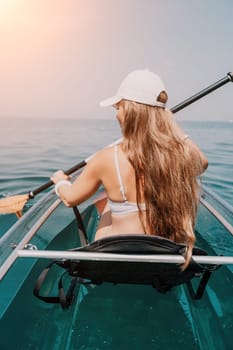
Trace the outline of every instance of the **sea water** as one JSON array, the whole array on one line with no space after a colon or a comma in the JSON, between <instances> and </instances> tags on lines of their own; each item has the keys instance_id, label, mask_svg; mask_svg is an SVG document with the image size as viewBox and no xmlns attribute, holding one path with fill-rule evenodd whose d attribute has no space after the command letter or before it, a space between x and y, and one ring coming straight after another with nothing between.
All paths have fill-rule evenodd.
<instances>
[{"instance_id":1,"label":"sea water","mask_svg":"<svg viewBox=\"0 0 233 350\"><path fill-rule=\"evenodd\" d=\"M52 173L58 169L67 169L85 159L103 147L118 139L121 135L119 127L117 123L114 119L107 120L99 119L56 120L48 119L21 118L9 119L0 118L0 197L31 191L48 181ZM180 122L186 133L198 144L209 160L209 165L208 169L203 176L203 182L230 204L233 205L233 122L187 121Z\"/></svg>"},{"instance_id":2,"label":"sea water","mask_svg":"<svg viewBox=\"0 0 233 350\"><path fill-rule=\"evenodd\" d=\"M220 328L217 322L221 322L221 330L230 326L225 315L229 315L231 289L222 287L220 274L218 290L226 294L225 301L219 308L216 301L206 307L208 298L198 304L193 303L189 304L182 288L180 295L176 297L176 292L163 296L157 294L152 287L110 286L103 286L89 291L78 307L74 322L65 341L61 341L70 314L65 311L61 313L57 307L53 319L46 319L48 306L33 298L31 281L19 292L18 300L13 303L9 313L2 321L0 331L10 336L2 338L1 343L4 349L69 349L76 350L127 349L131 347L136 350L155 349L199 349L196 341L190 342L193 333L204 338L205 349L231 349L229 334L232 334L232 330L225 330L225 336L218 334ZM115 120L84 120L0 119L0 197L8 196L31 191L48 181L52 173L58 169L68 169L120 137L120 130ZM233 162L232 158L233 144L233 122L181 122L183 128L205 153L209 161L209 167L203 176L203 183L231 205L233 201ZM15 220L14 215L0 215L0 234ZM32 326L25 328L20 318L23 313ZM18 327L11 330L11 316L18 321ZM218 319L210 317L214 311L219 315ZM37 312L42 312L40 322L37 317ZM47 332L52 326L54 333ZM181 327L174 327L178 321ZM213 289L211 293L216 293L217 289ZM33 275L33 281L38 277Z\"/></svg>"}]
</instances>

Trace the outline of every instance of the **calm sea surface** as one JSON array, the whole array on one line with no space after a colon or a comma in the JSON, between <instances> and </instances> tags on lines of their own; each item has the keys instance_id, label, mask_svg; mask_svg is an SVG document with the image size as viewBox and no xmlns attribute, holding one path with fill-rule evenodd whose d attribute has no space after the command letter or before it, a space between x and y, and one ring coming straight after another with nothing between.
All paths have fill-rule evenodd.
<instances>
[{"instance_id":1,"label":"calm sea surface","mask_svg":"<svg viewBox=\"0 0 233 350\"><path fill-rule=\"evenodd\" d=\"M120 137L120 130L115 120L66 120L22 119L0 119L0 196L12 195L33 190L42 184L48 181L51 174L58 169L68 169L80 161L86 158L98 150ZM233 199L233 123L229 122L186 122L181 122L181 123L186 132L193 138L208 157L209 161L209 167L203 178L204 183L208 185L211 189L232 205Z\"/></svg>"}]
</instances>

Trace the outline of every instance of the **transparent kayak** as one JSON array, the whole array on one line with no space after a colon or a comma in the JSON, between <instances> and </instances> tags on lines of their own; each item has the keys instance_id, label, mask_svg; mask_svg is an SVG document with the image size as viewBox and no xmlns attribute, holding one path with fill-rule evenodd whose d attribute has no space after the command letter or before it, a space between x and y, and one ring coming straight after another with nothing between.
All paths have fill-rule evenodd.
<instances>
[{"instance_id":1,"label":"transparent kayak","mask_svg":"<svg viewBox=\"0 0 233 350\"><path fill-rule=\"evenodd\" d=\"M197 241L196 245L206 251L211 261L223 266L212 274L203 296L200 300L192 300L184 284L176 287L163 295L150 286L143 285L113 284L105 283L98 286L93 284L87 285L77 284L75 288L75 298L69 309L64 311L59 304L47 304L35 298L33 294L34 286L39 274L48 263L48 258L45 253L43 258L29 256L40 252L55 252L59 254L80 245L80 241L77 231L77 223L71 210L63 206L52 191L45 195L14 224L0 239L0 328L1 332L0 349L127 349L131 347L135 349L187 349L203 349L207 350L232 349L233 318L232 314L233 296L233 209L205 188L200 204L196 228ZM93 240L100 215L94 203L89 203L81 209L89 240ZM51 273L46 288L57 293L57 284L61 271L55 268Z\"/></svg>"}]
</instances>

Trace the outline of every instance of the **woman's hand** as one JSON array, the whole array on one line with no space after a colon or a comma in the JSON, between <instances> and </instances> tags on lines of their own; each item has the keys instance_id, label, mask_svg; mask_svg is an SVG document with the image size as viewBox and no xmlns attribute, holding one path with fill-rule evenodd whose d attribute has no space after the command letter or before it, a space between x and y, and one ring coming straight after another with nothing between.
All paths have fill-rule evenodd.
<instances>
[{"instance_id":1,"label":"woman's hand","mask_svg":"<svg viewBox=\"0 0 233 350\"><path fill-rule=\"evenodd\" d=\"M53 182L55 184L62 180L69 180L70 177L63 172L62 170L59 170L55 172L51 177L51 179Z\"/></svg>"}]
</instances>

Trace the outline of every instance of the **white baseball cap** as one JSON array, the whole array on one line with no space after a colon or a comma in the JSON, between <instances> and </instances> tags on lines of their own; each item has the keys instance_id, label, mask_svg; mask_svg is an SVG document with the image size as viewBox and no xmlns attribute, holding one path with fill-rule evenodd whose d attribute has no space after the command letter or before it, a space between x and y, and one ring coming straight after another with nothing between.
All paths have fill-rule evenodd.
<instances>
[{"instance_id":1,"label":"white baseball cap","mask_svg":"<svg viewBox=\"0 0 233 350\"><path fill-rule=\"evenodd\" d=\"M157 106L165 108L165 104L156 100L162 91L166 91L165 87L160 77L147 69L143 70L136 70L128 74L121 84L115 96L109 98L101 102L100 101L100 106L104 107L113 105L119 102L124 99L153 106Z\"/></svg>"}]
</instances>

